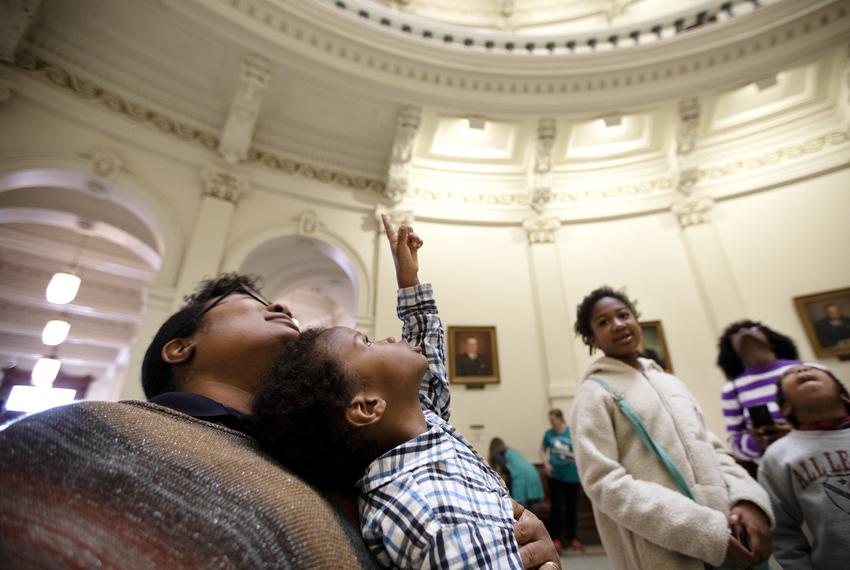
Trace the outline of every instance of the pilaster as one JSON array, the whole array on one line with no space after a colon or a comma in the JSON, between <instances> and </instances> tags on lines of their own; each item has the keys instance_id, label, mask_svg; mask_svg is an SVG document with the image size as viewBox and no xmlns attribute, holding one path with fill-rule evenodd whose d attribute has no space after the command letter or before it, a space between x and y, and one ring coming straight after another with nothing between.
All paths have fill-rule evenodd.
<instances>
[{"instance_id":1,"label":"pilaster","mask_svg":"<svg viewBox=\"0 0 850 570\"><path fill-rule=\"evenodd\" d=\"M531 277L535 298L535 309L537 320L540 324L540 332L545 361L547 395L551 404L553 399L573 397L579 377L572 349L572 333L568 316L567 303L556 236L561 224L559 220L553 218L543 219L526 220L523 225L528 237Z\"/></svg>"},{"instance_id":2,"label":"pilaster","mask_svg":"<svg viewBox=\"0 0 850 570\"><path fill-rule=\"evenodd\" d=\"M176 301L182 301L182 297L175 299L175 292L173 288L153 285L146 290L146 307L135 338L129 349L128 361L123 371L123 378L116 382L116 393L114 397L123 400L144 400L145 398L141 383L141 371L143 359L148 346L165 320L171 316Z\"/></svg>"},{"instance_id":3,"label":"pilaster","mask_svg":"<svg viewBox=\"0 0 850 570\"><path fill-rule=\"evenodd\" d=\"M714 332L719 335L726 325L745 316L745 308L725 252L711 223L711 215L715 202L708 196L692 196L681 200L673 205L672 210L682 228L683 238L692 269L706 305Z\"/></svg>"},{"instance_id":4,"label":"pilaster","mask_svg":"<svg viewBox=\"0 0 850 570\"><path fill-rule=\"evenodd\" d=\"M208 165L201 168L201 181L203 194L191 236L184 255L183 263L176 287L178 294L173 304L174 309L179 306L182 296L192 291L200 280L214 276L218 273L224 252L225 243L238 199L250 188L250 181L217 166Z\"/></svg>"}]
</instances>

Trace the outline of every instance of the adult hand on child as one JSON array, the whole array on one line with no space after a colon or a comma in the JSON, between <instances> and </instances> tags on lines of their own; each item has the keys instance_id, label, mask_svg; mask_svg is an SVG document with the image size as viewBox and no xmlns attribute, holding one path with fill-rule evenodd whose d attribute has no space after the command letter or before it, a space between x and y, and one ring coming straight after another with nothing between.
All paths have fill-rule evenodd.
<instances>
[{"instance_id":1,"label":"adult hand on child","mask_svg":"<svg viewBox=\"0 0 850 570\"><path fill-rule=\"evenodd\" d=\"M534 514L515 501L512 501L515 521L514 529L516 538L520 549L520 555L525 569L540 568L544 570L561 570L561 564L559 555L542 521Z\"/></svg>"},{"instance_id":2,"label":"adult hand on child","mask_svg":"<svg viewBox=\"0 0 850 570\"><path fill-rule=\"evenodd\" d=\"M396 269L398 288L404 288L419 284L418 275L418 249L423 245L423 241L416 234L410 226L402 225L396 230L392 226L387 214L380 214L393 257Z\"/></svg>"},{"instance_id":3,"label":"adult hand on child","mask_svg":"<svg viewBox=\"0 0 850 570\"><path fill-rule=\"evenodd\" d=\"M753 560L751 566L760 563L770 558L772 550L772 536L768 517L757 505L748 501L740 501L731 508L730 519L730 524L739 524L744 528L750 543L749 547Z\"/></svg>"}]
</instances>

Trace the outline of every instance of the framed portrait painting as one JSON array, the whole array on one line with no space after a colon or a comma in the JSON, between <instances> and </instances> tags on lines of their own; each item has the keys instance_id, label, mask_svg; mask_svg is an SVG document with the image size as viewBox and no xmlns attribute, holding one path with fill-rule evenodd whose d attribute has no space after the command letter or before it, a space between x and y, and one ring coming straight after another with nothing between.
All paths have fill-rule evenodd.
<instances>
[{"instance_id":1,"label":"framed portrait painting","mask_svg":"<svg viewBox=\"0 0 850 570\"><path fill-rule=\"evenodd\" d=\"M838 357L842 359L850 358L850 287L795 297L794 303L807 335L817 357Z\"/></svg>"},{"instance_id":2,"label":"framed portrait painting","mask_svg":"<svg viewBox=\"0 0 850 570\"><path fill-rule=\"evenodd\" d=\"M494 384L500 382L499 371L498 353L495 326L448 326L448 356L450 381L454 384Z\"/></svg>"},{"instance_id":3,"label":"framed portrait painting","mask_svg":"<svg viewBox=\"0 0 850 570\"><path fill-rule=\"evenodd\" d=\"M673 369L672 362L661 321L643 321L639 322L643 335L643 345L641 348L641 356L654 360L667 372L672 373Z\"/></svg>"}]
</instances>

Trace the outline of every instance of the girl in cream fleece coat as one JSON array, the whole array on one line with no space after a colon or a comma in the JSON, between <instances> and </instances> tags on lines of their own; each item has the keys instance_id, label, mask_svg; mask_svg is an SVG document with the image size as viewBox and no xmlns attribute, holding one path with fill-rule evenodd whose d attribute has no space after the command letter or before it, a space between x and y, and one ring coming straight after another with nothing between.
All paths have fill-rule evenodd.
<instances>
[{"instance_id":1,"label":"girl in cream fleece coat","mask_svg":"<svg viewBox=\"0 0 850 570\"><path fill-rule=\"evenodd\" d=\"M601 349L606 355L591 364L577 393L573 410L574 444L577 464L585 491L592 502L596 521L606 552L616 569L673 570L703 570L704 562L745 568L767 559L770 554L770 527L773 523L768 495L723 449L719 440L707 430L701 409L683 383L650 360L638 357L642 334L633 305L625 295L606 287L595 290L579 305L576 331L592 349ZM624 396L640 416L650 434L668 454L689 485L697 502L680 493L656 455L646 449L612 398L592 377L600 378ZM730 527L745 528L752 544L749 549L730 534Z\"/></svg>"}]
</instances>

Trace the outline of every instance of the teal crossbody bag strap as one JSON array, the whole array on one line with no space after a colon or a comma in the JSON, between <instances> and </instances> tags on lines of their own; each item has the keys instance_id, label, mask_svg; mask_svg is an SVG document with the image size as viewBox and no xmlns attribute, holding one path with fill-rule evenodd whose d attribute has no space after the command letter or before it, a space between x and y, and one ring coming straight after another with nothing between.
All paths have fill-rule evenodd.
<instances>
[{"instance_id":1,"label":"teal crossbody bag strap","mask_svg":"<svg viewBox=\"0 0 850 570\"><path fill-rule=\"evenodd\" d=\"M662 447L652 438L638 414L630 404L625 399L623 394L615 390L606 382L600 378L590 377L589 379L594 381L610 394L622 413L632 425L636 434L644 446L658 458L680 492L695 502L697 502L683 476ZM765 562L752 567L757 570L769 570L768 562ZM706 570L718 569L723 570L727 567L715 567L704 563Z\"/></svg>"},{"instance_id":2,"label":"teal crossbody bag strap","mask_svg":"<svg viewBox=\"0 0 850 570\"><path fill-rule=\"evenodd\" d=\"M619 409L632 425L636 434L645 447L656 455L680 492L692 500L696 501L685 479L663 448L652 438L638 414L630 404L625 400L623 395L615 390L606 382L598 378L592 377L589 379L596 382L611 395Z\"/></svg>"}]
</instances>

